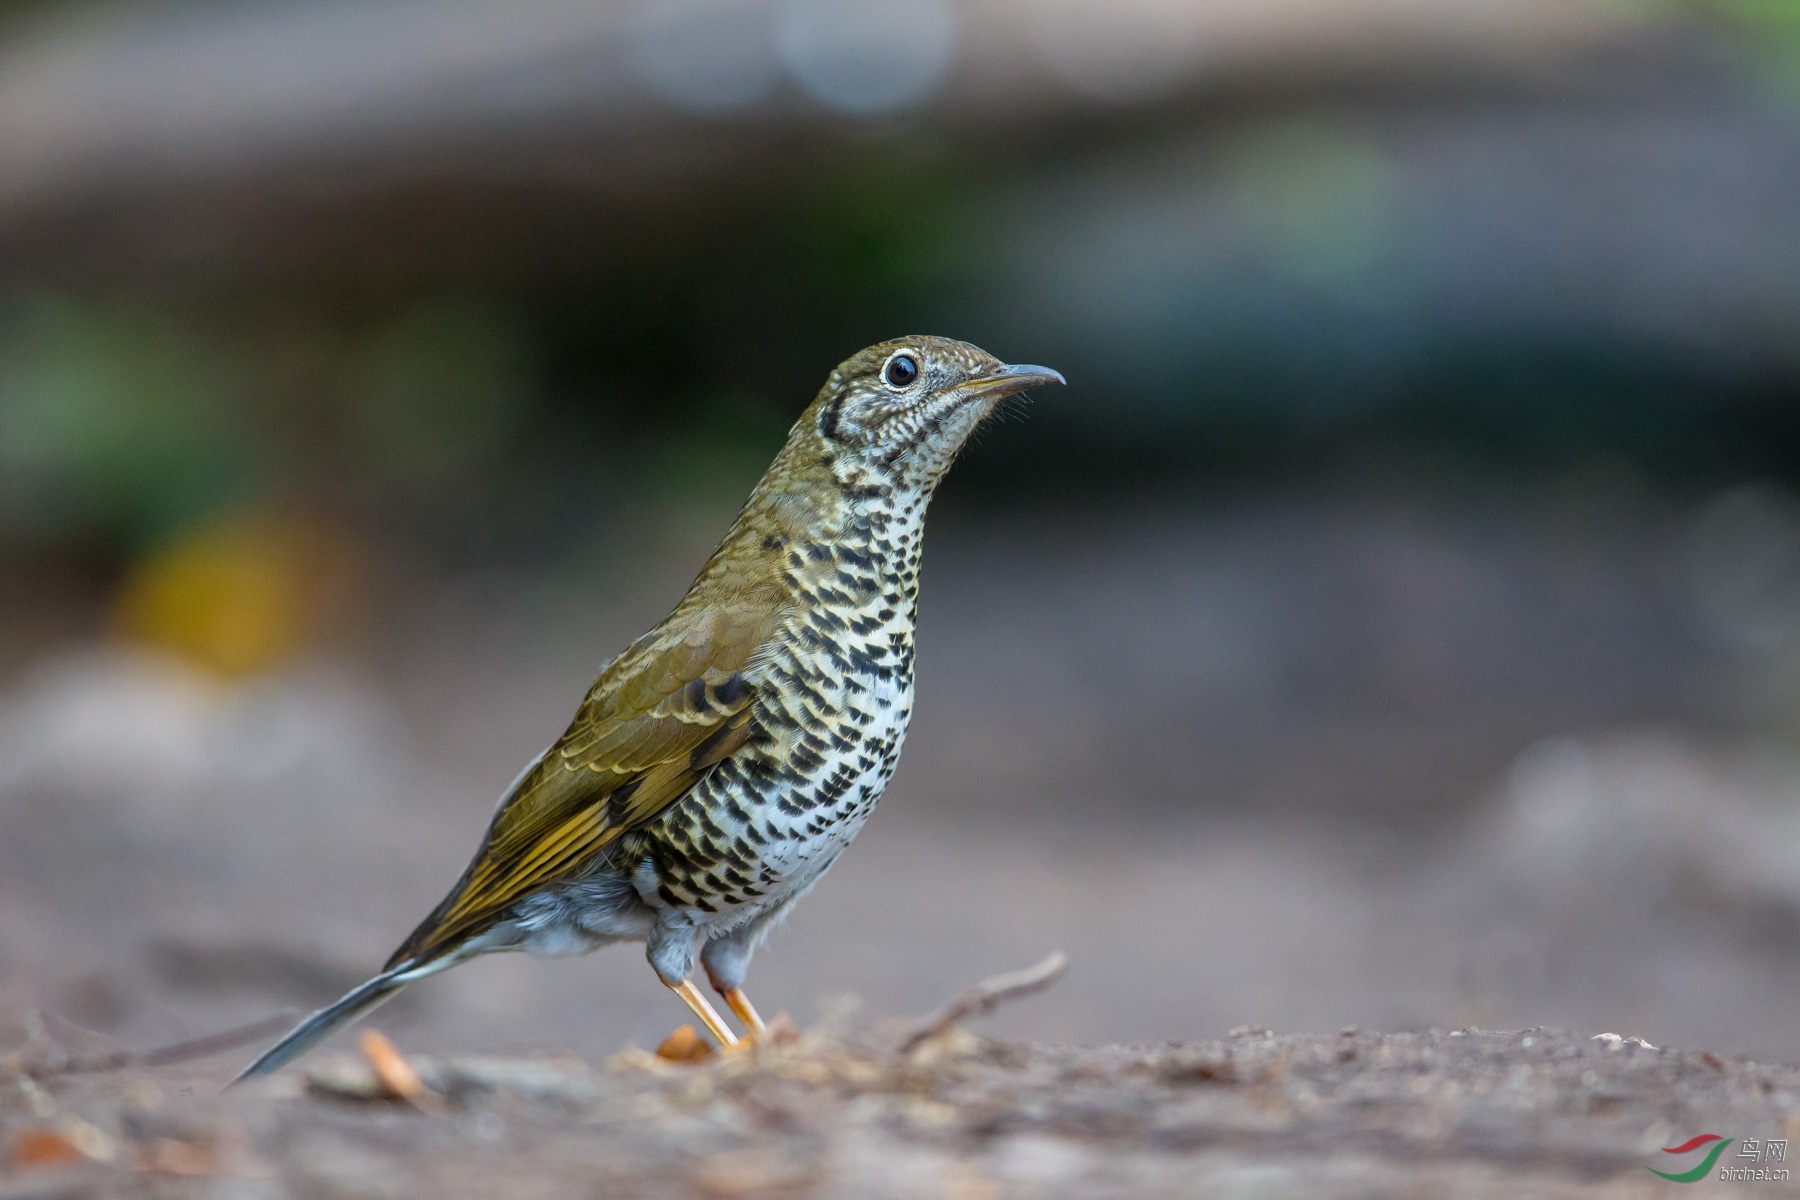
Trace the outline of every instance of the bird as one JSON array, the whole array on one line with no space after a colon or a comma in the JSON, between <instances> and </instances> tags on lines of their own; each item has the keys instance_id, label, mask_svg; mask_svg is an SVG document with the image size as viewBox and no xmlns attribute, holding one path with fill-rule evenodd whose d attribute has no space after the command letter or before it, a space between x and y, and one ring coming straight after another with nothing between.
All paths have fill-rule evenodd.
<instances>
[{"instance_id":1,"label":"bird","mask_svg":"<svg viewBox=\"0 0 1800 1200\"><path fill-rule=\"evenodd\" d=\"M668 616L605 665L566 729L505 791L476 853L456 884L372 978L307 1018L246 1068L237 1081L269 1075L406 986L477 956L506 950L570 956L618 942L642 941L651 967L725 1050L741 1042L692 980L696 960L752 1041L768 1029L743 987L751 959L772 928L820 879L863 826L896 769L914 702L914 646L924 517L933 494L970 436L1006 397L1066 380L1046 366L1007 364L968 342L915 335L870 346L833 369L689 589Z\"/></svg>"}]
</instances>

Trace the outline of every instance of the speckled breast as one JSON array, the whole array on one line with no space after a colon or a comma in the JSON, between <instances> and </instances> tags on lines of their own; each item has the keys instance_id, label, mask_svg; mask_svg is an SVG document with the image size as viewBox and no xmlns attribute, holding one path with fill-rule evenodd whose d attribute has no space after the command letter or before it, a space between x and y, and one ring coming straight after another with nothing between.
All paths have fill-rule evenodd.
<instances>
[{"instance_id":1,"label":"speckled breast","mask_svg":"<svg viewBox=\"0 0 1800 1200\"><path fill-rule=\"evenodd\" d=\"M753 711L756 734L745 748L722 763L654 825L649 843L659 880L655 902L717 915L727 925L781 904L811 886L861 828L895 772L913 704L913 633L917 591L919 512L863 514L841 538L789 550L790 583L801 600L776 653L763 670Z\"/></svg>"}]
</instances>

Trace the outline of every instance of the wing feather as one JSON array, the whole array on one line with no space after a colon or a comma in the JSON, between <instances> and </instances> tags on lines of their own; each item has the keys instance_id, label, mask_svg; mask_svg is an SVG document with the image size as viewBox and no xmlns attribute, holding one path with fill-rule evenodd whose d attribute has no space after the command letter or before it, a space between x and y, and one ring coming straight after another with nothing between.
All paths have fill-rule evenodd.
<instances>
[{"instance_id":1,"label":"wing feather","mask_svg":"<svg viewBox=\"0 0 1800 1200\"><path fill-rule=\"evenodd\" d=\"M567 731L505 797L479 850L456 887L395 953L388 966L437 957L498 921L514 903L542 887L581 872L623 834L647 822L692 788L706 773L745 744L750 737L755 667L774 629L778 613L764 605L761 619L745 611L677 613L610 664L593 686Z\"/></svg>"}]
</instances>

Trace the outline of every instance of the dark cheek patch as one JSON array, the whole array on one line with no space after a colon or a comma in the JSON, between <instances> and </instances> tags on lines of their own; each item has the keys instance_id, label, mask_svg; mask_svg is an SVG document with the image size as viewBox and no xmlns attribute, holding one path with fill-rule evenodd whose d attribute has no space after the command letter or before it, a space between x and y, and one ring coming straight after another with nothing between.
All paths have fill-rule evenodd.
<instances>
[{"instance_id":1,"label":"dark cheek patch","mask_svg":"<svg viewBox=\"0 0 1800 1200\"><path fill-rule=\"evenodd\" d=\"M841 392L830 400L821 412L819 426L821 435L828 440L836 440L838 424L844 397Z\"/></svg>"}]
</instances>

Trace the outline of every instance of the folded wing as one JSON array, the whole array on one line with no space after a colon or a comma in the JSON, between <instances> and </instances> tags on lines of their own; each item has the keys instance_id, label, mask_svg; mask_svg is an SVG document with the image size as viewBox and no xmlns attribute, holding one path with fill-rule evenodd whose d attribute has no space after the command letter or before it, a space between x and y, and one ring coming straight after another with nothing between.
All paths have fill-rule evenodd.
<instances>
[{"instance_id":1,"label":"folded wing","mask_svg":"<svg viewBox=\"0 0 1800 1200\"><path fill-rule=\"evenodd\" d=\"M624 833L655 817L749 739L755 686L749 679L771 634L776 614L764 605L744 610L678 613L627 650L600 675L565 734L520 780L494 817L484 843L456 887L391 958L388 967L433 960L502 919L514 903L542 887L580 873Z\"/></svg>"}]
</instances>

